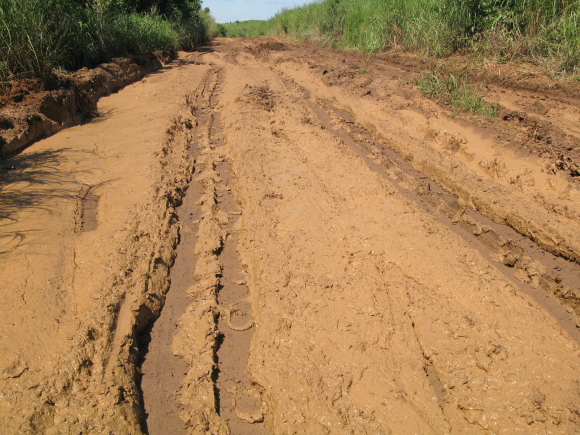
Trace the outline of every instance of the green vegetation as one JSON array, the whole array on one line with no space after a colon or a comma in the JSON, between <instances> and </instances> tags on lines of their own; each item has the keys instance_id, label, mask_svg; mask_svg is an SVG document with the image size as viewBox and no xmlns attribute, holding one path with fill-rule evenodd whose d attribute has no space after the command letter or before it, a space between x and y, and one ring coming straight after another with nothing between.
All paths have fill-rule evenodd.
<instances>
[{"instance_id":1,"label":"green vegetation","mask_svg":"<svg viewBox=\"0 0 580 435\"><path fill-rule=\"evenodd\" d=\"M232 23L227 23L223 25L226 31L224 36L245 37L253 37L266 35L268 32L268 22L260 20L248 20L246 21L236 21Z\"/></svg>"},{"instance_id":2,"label":"green vegetation","mask_svg":"<svg viewBox=\"0 0 580 435\"><path fill-rule=\"evenodd\" d=\"M340 48L357 49L367 52L379 51L391 48L424 52L431 55L446 56L464 48L487 57L496 57L503 60L522 58L556 60L566 69L570 71L580 66L580 0L321 0L306 6L281 12L268 22L268 33L278 34L297 39L306 39Z\"/></svg>"},{"instance_id":3,"label":"green vegetation","mask_svg":"<svg viewBox=\"0 0 580 435\"><path fill-rule=\"evenodd\" d=\"M432 72L425 76L415 81L425 96L441 103L453 105L454 111L478 113L493 118L497 116L499 108L496 104L492 104L484 100L463 77L459 76L449 75L445 76L437 73Z\"/></svg>"},{"instance_id":4,"label":"green vegetation","mask_svg":"<svg viewBox=\"0 0 580 435\"><path fill-rule=\"evenodd\" d=\"M85 66L92 67L113 57L157 50L190 49L212 38L218 29L207 8L203 11L199 0L0 0L0 90L5 89L10 78L38 77L45 81L53 80L56 70L71 70Z\"/></svg>"}]
</instances>

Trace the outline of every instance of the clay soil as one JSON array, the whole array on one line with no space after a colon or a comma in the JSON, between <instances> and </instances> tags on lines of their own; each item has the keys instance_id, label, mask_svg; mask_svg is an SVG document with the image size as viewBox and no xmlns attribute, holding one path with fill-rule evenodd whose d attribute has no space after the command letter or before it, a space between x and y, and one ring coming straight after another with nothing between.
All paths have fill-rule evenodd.
<instances>
[{"instance_id":1,"label":"clay soil","mask_svg":"<svg viewBox=\"0 0 580 435\"><path fill-rule=\"evenodd\" d=\"M97 118L37 142L0 163L0 434L450 434L580 434L580 85L569 78L552 77L529 65L493 65L458 56L444 65L406 55L363 56L308 44L265 39L217 39L212 46L179 57L158 71L99 101ZM460 113L422 97L412 80L432 68L465 71L485 98L501 105L498 119Z\"/></svg>"}]
</instances>

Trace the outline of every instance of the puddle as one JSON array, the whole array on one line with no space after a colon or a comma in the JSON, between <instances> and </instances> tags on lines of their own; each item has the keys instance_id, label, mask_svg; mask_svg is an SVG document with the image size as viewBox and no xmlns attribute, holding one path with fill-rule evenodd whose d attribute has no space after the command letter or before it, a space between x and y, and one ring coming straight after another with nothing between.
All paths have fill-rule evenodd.
<instances>
[{"instance_id":1,"label":"puddle","mask_svg":"<svg viewBox=\"0 0 580 435\"><path fill-rule=\"evenodd\" d=\"M85 196L82 201L82 211L83 209L82 218L82 228L83 232L88 232L96 230L98 226L97 213L99 198L89 191Z\"/></svg>"}]
</instances>

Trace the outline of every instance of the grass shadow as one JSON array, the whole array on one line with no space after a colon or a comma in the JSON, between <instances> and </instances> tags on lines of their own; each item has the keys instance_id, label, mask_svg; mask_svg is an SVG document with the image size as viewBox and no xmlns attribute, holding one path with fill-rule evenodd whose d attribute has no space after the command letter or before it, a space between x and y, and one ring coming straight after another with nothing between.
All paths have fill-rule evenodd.
<instances>
[{"instance_id":1,"label":"grass shadow","mask_svg":"<svg viewBox=\"0 0 580 435\"><path fill-rule=\"evenodd\" d=\"M70 153L71 149L62 149L60 150L47 150L23 153L9 158L0 162L0 255L6 254L24 243L26 238L32 234L41 230L37 229L22 230L15 226L18 222L18 214L27 209L41 209L53 213L53 208L48 206L49 202L59 198L71 199L71 190L61 189L67 181L62 178L62 162L66 160L65 153Z\"/></svg>"}]
</instances>

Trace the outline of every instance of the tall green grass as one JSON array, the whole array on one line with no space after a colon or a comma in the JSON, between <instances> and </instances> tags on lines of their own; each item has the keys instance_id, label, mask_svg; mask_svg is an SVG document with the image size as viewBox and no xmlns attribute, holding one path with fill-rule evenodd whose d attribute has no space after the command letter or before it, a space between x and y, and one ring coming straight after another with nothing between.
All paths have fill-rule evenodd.
<instances>
[{"instance_id":1,"label":"tall green grass","mask_svg":"<svg viewBox=\"0 0 580 435\"><path fill-rule=\"evenodd\" d=\"M529 59L546 58L557 60L567 69L575 69L580 63L580 0L320 0L302 7L283 11L268 22L269 33L278 34L297 39L306 39L346 49L358 49L368 52L379 51L391 48L418 51L437 56L444 56L463 49L467 49L485 56L494 56L506 59L525 57Z\"/></svg>"},{"instance_id":2,"label":"tall green grass","mask_svg":"<svg viewBox=\"0 0 580 435\"><path fill-rule=\"evenodd\" d=\"M301 8L284 11L273 18L270 22L270 31L299 39L310 39L348 49L357 48L367 52L378 51L392 47L408 49L424 49L436 55L443 55L456 49L462 32L464 13L461 1L425 0L328 0L316 2Z\"/></svg>"},{"instance_id":3,"label":"tall green grass","mask_svg":"<svg viewBox=\"0 0 580 435\"><path fill-rule=\"evenodd\" d=\"M222 24L226 33L222 36L245 37L253 37L262 36L267 34L268 27L268 23L266 21L258 20L248 20L244 21L239 21L228 23Z\"/></svg>"},{"instance_id":4,"label":"tall green grass","mask_svg":"<svg viewBox=\"0 0 580 435\"><path fill-rule=\"evenodd\" d=\"M119 0L103 1L69 0L0 0L0 91L12 77L38 77L49 82L55 70L70 70L85 66L91 67L115 57L149 51L185 48L189 49L210 39L212 26L215 22L207 10L200 10L200 1L158 2L166 8L165 14L161 14L158 9L142 10L146 2L133 0L133 4ZM181 9L171 6L180 5Z\"/></svg>"}]
</instances>

